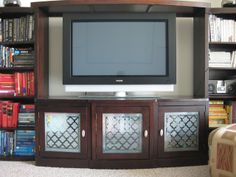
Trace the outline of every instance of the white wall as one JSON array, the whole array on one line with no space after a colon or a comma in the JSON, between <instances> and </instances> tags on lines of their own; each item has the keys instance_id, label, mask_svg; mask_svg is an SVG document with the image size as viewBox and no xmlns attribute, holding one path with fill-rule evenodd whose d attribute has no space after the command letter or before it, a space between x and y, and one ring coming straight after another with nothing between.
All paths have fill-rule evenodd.
<instances>
[{"instance_id":1,"label":"white wall","mask_svg":"<svg viewBox=\"0 0 236 177\"><path fill-rule=\"evenodd\" d=\"M176 31L177 41L177 83L175 87L174 92L168 93L150 93L160 96L192 96L193 94L193 34L193 20L188 18L183 18L179 19L178 17L177 22L177 27ZM62 84L62 28L62 18L50 18L49 39L50 53L49 51L50 64L49 93L51 96L74 95L80 95L73 93L65 93L64 88ZM212 7L220 7L221 0L201 0L201 2L211 2ZM30 6L30 2L34 2L38 0L30 0L32 1L25 0L21 0L21 6ZM0 0L0 6L2 6L4 0ZM187 0L190 1L197 1L195 0ZM43 1L48 1L46 0L40 0Z\"/></svg>"}]
</instances>

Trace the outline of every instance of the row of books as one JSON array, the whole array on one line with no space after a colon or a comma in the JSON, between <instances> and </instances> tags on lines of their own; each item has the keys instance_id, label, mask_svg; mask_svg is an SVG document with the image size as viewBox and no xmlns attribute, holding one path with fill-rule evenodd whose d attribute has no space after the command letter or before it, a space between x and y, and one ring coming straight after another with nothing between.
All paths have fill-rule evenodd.
<instances>
[{"instance_id":1,"label":"row of books","mask_svg":"<svg viewBox=\"0 0 236 177\"><path fill-rule=\"evenodd\" d=\"M34 81L34 72L16 72L12 74L1 74L0 72L0 96L34 96L35 92Z\"/></svg>"},{"instance_id":2,"label":"row of books","mask_svg":"<svg viewBox=\"0 0 236 177\"><path fill-rule=\"evenodd\" d=\"M35 154L35 131L33 130L20 130L10 131L0 130L0 155L3 156L13 156L11 155L18 156L34 156Z\"/></svg>"},{"instance_id":3,"label":"row of books","mask_svg":"<svg viewBox=\"0 0 236 177\"><path fill-rule=\"evenodd\" d=\"M214 15L209 15L209 41L212 42L236 42L236 23L235 21L230 19L226 19L220 18Z\"/></svg>"},{"instance_id":4,"label":"row of books","mask_svg":"<svg viewBox=\"0 0 236 177\"><path fill-rule=\"evenodd\" d=\"M227 51L209 51L209 67L220 67L235 68L236 66L236 51L229 52Z\"/></svg>"},{"instance_id":5,"label":"row of books","mask_svg":"<svg viewBox=\"0 0 236 177\"><path fill-rule=\"evenodd\" d=\"M33 67L34 65L34 53L32 48L14 48L8 47L1 45L0 46L0 67Z\"/></svg>"},{"instance_id":6,"label":"row of books","mask_svg":"<svg viewBox=\"0 0 236 177\"><path fill-rule=\"evenodd\" d=\"M210 101L209 102L209 126L212 127L219 127L224 126L227 124L229 124L236 123L236 103L235 101L225 102L222 100L212 100Z\"/></svg>"},{"instance_id":7,"label":"row of books","mask_svg":"<svg viewBox=\"0 0 236 177\"><path fill-rule=\"evenodd\" d=\"M17 18L14 18L0 19L0 42L17 42L32 41L34 37L34 19L33 15L28 15L26 16L21 17Z\"/></svg>"},{"instance_id":8,"label":"row of books","mask_svg":"<svg viewBox=\"0 0 236 177\"><path fill-rule=\"evenodd\" d=\"M25 127L34 126L35 124L35 105L33 104L22 104L9 101L1 101L0 104L0 128L10 128Z\"/></svg>"}]
</instances>

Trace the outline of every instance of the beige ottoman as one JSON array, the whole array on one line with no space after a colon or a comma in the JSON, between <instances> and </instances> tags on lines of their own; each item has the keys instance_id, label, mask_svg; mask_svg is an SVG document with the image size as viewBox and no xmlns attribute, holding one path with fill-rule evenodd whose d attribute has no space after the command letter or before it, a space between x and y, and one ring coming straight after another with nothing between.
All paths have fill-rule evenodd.
<instances>
[{"instance_id":1,"label":"beige ottoman","mask_svg":"<svg viewBox=\"0 0 236 177\"><path fill-rule=\"evenodd\" d=\"M209 160L210 172L212 176L213 177L236 177L236 124L232 124L225 127L219 128L215 130L210 133L208 141L209 147Z\"/></svg>"}]
</instances>

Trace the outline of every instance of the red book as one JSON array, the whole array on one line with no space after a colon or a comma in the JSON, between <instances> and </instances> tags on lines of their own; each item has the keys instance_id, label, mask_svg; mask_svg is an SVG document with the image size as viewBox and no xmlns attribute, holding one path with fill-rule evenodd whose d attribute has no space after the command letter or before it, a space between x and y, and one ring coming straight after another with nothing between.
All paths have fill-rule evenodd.
<instances>
[{"instance_id":1,"label":"red book","mask_svg":"<svg viewBox=\"0 0 236 177\"><path fill-rule=\"evenodd\" d=\"M13 103L8 103L7 106L7 112L6 110L7 114L7 126L8 128L12 128L13 116Z\"/></svg>"},{"instance_id":2,"label":"red book","mask_svg":"<svg viewBox=\"0 0 236 177\"><path fill-rule=\"evenodd\" d=\"M30 96L34 96L35 94L35 89L34 78L34 74L35 73L31 72L31 80L30 84L31 82L30 89L31 91Z\"/></svg>"},{"instance_id":3,"label":"red book","mask_svg":"<svg viewBox=\"0 0 236 177\"><path fill-rule=\"evenodd\" d=\"M15 89L15 85L14 87L15 84L12 85L0 85L0 90L14 90Z\"/></svg>"},{"instance_id":4,"label":"red book","mask_svg":"<svg viewBox=\"0 0 236 177\"><path fill-rule=\"evenodd\" d=\"M10 102L9 101L5 101L3 102L2 103L2 126L3 128L7 128L8 126L8 120L7 111L7 107Z\"/></svg>"},{"instance_id":5,"label":"red book","mask_svg":"<svg viewBox=\"0 0 236 177\"><path fill-rule=\"evenodd\" d=\"M11 127L14 128L18 127L17 126L18 119L19 111L20 104L18 103L13 103L13 110L12 119L12 123Z\"/></svg>"},{"instance_id":6,"label":"red book","mask_svg":"<svg viewBox=\"0 0 236 177\"><path fill-rule=\"evenodd\" d=\"M15 92L15 90L0 90L0 96L4 97L5 96L14 96Z\"/></svg>"},{"instance_id":7,"label":"red book","mask_svg":"<svg viewBox=\"0 0 236 177\"><path fill-rule=\"evenodd\" d=\"M0 128L2 128L2 106L3 102L0 102Z\"/></svg>"},{"instance_id":8,"label":"red book","mask_svg":"<svg viewBox=\"0 0 236 177\"><path fill-rule=\"evenodd\" d=\"M26 73L21 73L22 75L22 87L21 92L22 90L22 95L25 96L27 95L27 73L25 72Z\"/></svg>"},{"instance_id":9,"label":"red book","mask_svg":"<svg viewBox=\"0 0 236 177\"><path fill-rule=\"evenodd\" d=\"M15 92L16 96L21 96L22 94L22 73L16 72L15 75Z\"/></svg>"}]
</instances>

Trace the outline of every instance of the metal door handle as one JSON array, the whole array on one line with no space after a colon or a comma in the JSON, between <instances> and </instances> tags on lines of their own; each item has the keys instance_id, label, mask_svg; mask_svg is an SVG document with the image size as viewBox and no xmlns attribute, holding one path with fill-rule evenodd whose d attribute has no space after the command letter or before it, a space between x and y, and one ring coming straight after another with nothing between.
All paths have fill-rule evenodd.
<instances>
[{"instance_id":1,"label":"metal door handle","mask_svg":"<svg viewBox=\"0 0 236 177\"><path fill-rule=\"evenodd\" d=\"M144 137L147 138L148 136L148 130L145 130L144 133Z\"/></svg>"},{"instance_id":2,"label":"metal door handle","mask_svg":"<svg viewBox=\"0 0 236 177\"><path fill-rule=\"evenodd\" d=\"M164 132L162 128L160 131L160 136L163 136Z\"/></svg>"},{"instance_id":3,"label":"metal door handle","mask_svg":"<svg viewBox=\"0 0 236 177\"><path fill-rule=\"evenodd\" d=\"M82 134L82 138L84 138L86 134L84 129L83 131L82 129L82 133L80 134Z\"/></svg>"}]
</instances>

